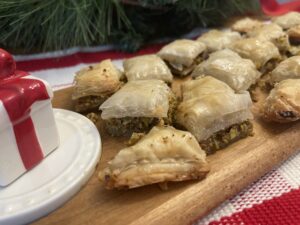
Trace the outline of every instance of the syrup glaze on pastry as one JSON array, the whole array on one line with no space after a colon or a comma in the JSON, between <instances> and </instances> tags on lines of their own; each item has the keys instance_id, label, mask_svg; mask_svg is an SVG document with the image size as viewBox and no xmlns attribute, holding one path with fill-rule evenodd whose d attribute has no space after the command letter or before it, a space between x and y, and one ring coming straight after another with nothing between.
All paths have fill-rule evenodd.
<instances>
[{"instance_id":1,"label":"syrup glaze on pastry","mask_svg":"<svg viewBox=\"0 0 300 225\"><path fill-rule=\"evenodd\" d=\"M151 184L172 181L181 181L195 179L203 179L209 171L206 159L206 154L201 148L193 135L188 132L175 129L175 128L167 126L161 127L153 127L149 133L143 137L134 145L123 149L110 161L108 163L107 167L99 173L99 177L107 189L111 189L115 188L119 189L126 188L134 188Z\"/></svg>"},{"instance_id":2,"label":"syrup glaze on pastry","mask_svg":"<svg viewBox=\"0 0 300 225\"><path fill-rule=\"evenodd\" d=\"M112 64L111 60L108 59L103 61L98 64L84 68L77 72L74 81L74 86L73 90L72 99L75 100L75 111L80 112L89 112L94 110L98 110L99 106L110 96L114 93L121 87L122 83L120 80L122 77L122 73Z\"/></svg>"},{"instance_id":3,"label":"syrup glaze on pastry","mask_svg":"<svg viewBox=\"0 0 300 225\"><path fill-rule=\"evenodd\" d=\"M234 52L228 49L217 51L211 54L208 59L198 65L193 72L192 75L194 77L200 76L204 74L211 76L226 83L233 89L238 92L240 91L244 91L249 89L251 85L255 84L260 77L261 73L257 70L253 62L248 59L244 59Z\"/></svg>"},{"instance_id":4,"label":"syrup glaze on pastry","mask_svg":"<svg viewBox=\"0 0 300 225\"><path fill-rule=\"evenodd\" d=\"M205 44L193 40L181 39L182 40L177 40L163 47L157 54L167 63L171 70L173 74L181 77L189 75L198 63L199 64L205 58L206 48Z\"/></svg>"}]
</instances>

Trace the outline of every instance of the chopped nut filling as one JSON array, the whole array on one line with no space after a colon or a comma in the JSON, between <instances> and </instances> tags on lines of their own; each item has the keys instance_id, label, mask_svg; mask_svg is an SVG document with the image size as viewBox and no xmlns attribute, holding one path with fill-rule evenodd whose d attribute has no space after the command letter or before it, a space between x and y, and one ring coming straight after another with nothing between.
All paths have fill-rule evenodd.
<instances>
[{"instance_id":1,"label":"chopped nut filling","mask_svg":"<svg viewBox=\"0 0 300 225\"><path fill-rule=\"evenodd\" d=\"M112 136L129 136L134 132L138 133L143 132L148 132L151 128L159 123L159 118L143 117L126 117L122 118L113 118L106 120L105 121L105 127L108 133Z\"/></svg>"},{"instance_id":2,"label":"chopped nut filling","mask_svg":"<svg viewBox=\"0 0 300 225\"><path fill-rule=\"evenodd\" d=\"M112 136L131 136L133 132L139 133L148 132L153 126L158 125L161 121L162 119L164 124L172 124L174 120L175 112L176 108L178 104L177 100L174 94L171 94L169 98L169 104L168 117L166 118L143 117L131 117L117 118L113 118L106 120L105 121L105 127L108 133Z\"/></svg>"},{"instance_id":3,"label":"chopped nut filling","mask_svg":"<svg viewBox=\"0 0 300 225\"><path fill-rule=\"evenodd\" d=\"M265 64L260 70L261 73L264 74L265 74L271 71L279 64L280 60L276 59L272 59L267 62Z\"/></svg>"},{"instance_id":4,"label":"chopped nut filling","mask_svg":"<svg viewBox=\"0 0 300 225\"><path fill-rule=\"evenodd\" d=\"M106 95L108 96L88 96L80 98L76 101L75 106L75 111L80 112L89 112L93 111L98 110L99 106L110 96Z\"/></svg>"},{"instance_id":5,"label":"chopped nut filling","mask_svg":"<svg viewBox=\"0 0 300 225\"><path fill-rule=\"evenodd\" d=\"M248 120L244 122L241 122L243 123L233 125L226 129L220 131L214 134L206 140L200 142L200 146L201 146L203 150L205 150L208 155L212 154L216 151L221 149L224 148L232 143L237 141L240 139L244 138L253 134L253 127L252 123Z\"/></svg>"},{"instance_id":6,"label":"chopped nut filling","mask_svg":"<svg viewBox=\"0 0 300 225\"><path fill-rule=\"evenodd\" d=\"M194 59L194 60L193 64L188 67L187 67L183 65L175 65L167 61L166 62L170 69L173 74L178 76L180 77L184 77L188 75L193 71L195 67L208 57L208 56L207 52L203 52L205 53L202 53Z\"/></svg>"},{"instance_id":7,"label":"chopped nut filling","mask_svg":"<svg viewBox=\"0 0 300 225\"><path fill-rule=\"evenodd\" d=\"M99 114L92 112L90 113L89 113L85 116L89 119L95 124L98 122L100 118L100 114Z\"/></svg>"}]
</instances>

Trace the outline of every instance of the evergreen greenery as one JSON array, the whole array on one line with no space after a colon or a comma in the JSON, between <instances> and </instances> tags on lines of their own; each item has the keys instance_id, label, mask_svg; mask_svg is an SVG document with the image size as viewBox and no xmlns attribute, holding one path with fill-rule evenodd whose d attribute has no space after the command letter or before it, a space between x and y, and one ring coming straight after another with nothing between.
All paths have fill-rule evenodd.
<instances>
[{"instance_id":1,"label":"evergreen greenery","mask_svg":"<svg viewBox=\"0 0 300 225\"><path fill-rule=\"evenodd\" d=\"M121 50L132 51L137 50L141 45L154 38L169 36L176 36L188 31L197 26L205 26L220 25L226 17L234 14L257 11L259 7L257 1L239 0L122 0L12 0L0 0L0 46L4 48L26 52L31 51L45 51L62 49L74 46L87 46L108 43L116 44Z\"/></svg>"}]
</instances>

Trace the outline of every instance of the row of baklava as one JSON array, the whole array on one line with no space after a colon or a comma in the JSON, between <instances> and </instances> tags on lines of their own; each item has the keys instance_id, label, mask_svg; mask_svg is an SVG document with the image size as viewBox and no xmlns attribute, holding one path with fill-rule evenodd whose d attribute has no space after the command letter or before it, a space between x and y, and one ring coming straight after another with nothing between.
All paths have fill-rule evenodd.
<instances>
[{"instance_id":1,"label":"row of baklava","mask_svg":"<svg viewBox=\"0 0 300 225\"><path fill-rule=\"evenodd\" d=\"M253 130L251 122L253 116L250 109L252 102L249 91L263 75L269 87L275 87L266 101L264 109L266 118L280 122L285 121L296 120L298 114L291 111L291 95L284 95L279 91L288 84L293 85L298 82L287 82L286 78L296 78L300 76L297 70L300 64L300 55L285 59L296 52L295 46L291 46L287 35L277 23L266 24L261 22L249 19L243 19L232 26L233 31L228 30L224 31L212 30L199 37L196 41L190 40L177 40L163 47L157 54L140 56L124 60L124 73L117 69L109 60L105 60L98 64L79 71L76 76L73 97L77 111L85 113L100 109L106 129L112 136L133 136L130 140L131 146L120 151L116 156L99 175L107 188L131 188L153 183L203 178L208 173L208 167L205 159L206 155L223 148L240 139L252 135ZM181 97L177 99L169 86L173 80L173 76L184 77L191 74L194 79L182 83L181 90ZM274 84L284 79L284 85ZM286 96L288 100L281 104Z\"/></svg>"}]
</instances>

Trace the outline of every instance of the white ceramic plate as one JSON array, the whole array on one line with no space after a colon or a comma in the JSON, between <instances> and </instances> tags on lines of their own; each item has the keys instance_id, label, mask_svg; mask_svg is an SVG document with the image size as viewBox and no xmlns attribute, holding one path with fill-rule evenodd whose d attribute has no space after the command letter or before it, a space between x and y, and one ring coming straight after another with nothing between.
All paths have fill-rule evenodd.
<instances>
[{"instance_id":1,"label":"white ceramic plate","mask_svg":"<svg viewBox=\"0 0 300 225\"><path fill-rule=\"evenodd\" d=\"M9 186L4 188L0 188L0 225L25 224L47 214L63 204L75 194L79 191L82 186L86 183L93 173L100 157L101 151L101 141L98 131L92 122L82 115L70 111L59 109L54 109L55 116L60 137L60 146L37 166L25 174Z\"/></svg>"}]
</instances>

